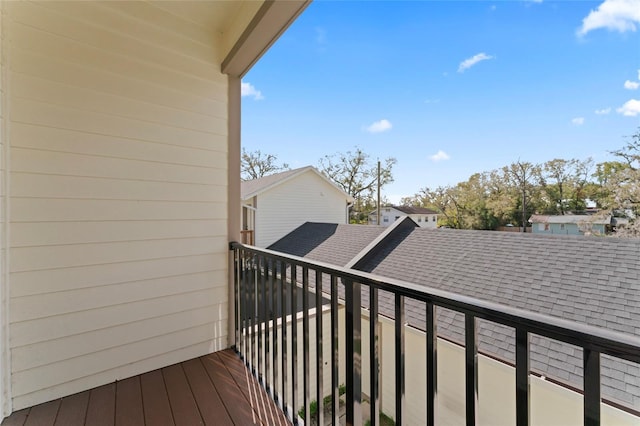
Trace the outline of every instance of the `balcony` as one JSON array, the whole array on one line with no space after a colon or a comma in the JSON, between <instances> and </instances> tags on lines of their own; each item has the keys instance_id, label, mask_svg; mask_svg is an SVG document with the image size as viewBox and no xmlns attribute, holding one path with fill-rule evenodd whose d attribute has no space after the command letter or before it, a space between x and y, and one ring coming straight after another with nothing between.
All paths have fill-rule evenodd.
<instances>
[{"instance_id":1,"label":"balcony","mask_svg":"<svg viewBox=\"0 0 640 426\"><path fill-rule=\"evenodd\" d=\"M293 424L382 424L381 419L393 419L396 424L569 424L637 424L639 413L608 400L602 393L601 360L637 366L640 361L640 341L637 337L459 295L410 283L232 242L235 271L235 329L236 349L248 368ZM531 344L542 339L575 347L582 359L582 387L568 387L534 370L531 365ZM482 321L513 330L515 354L514 363L492 359L479 350L479 325ZM437 312L452 311L462 316L463 342L450 342L439 336ZM408 319L422 308L423 325Z\"/></svg>"}]
</instances>

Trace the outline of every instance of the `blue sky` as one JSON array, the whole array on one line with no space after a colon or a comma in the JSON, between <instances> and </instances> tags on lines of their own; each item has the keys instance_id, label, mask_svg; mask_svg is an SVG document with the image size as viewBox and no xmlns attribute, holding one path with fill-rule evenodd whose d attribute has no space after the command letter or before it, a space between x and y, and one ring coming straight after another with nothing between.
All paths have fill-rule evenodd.
<instances>
[{"instance_id":1,"label":"blue sky","mask_svg":"<svg viewBox=\"0 0 640 426\"><path fill-rule=\"evenodd\" d=\"M640 0L572 1L314 1L243 79L242 118L242 147L273 154L294 168L317 163L322 156L360 147L374 159L392 156L399 160L394 170L395 182L384 188L383 194L394 203L426 186L454 185L474 173L496 169L518 160L540 163L556 158L592 158L597 162L611 160L608 151L622 147L626 136L634 133L640 125Z\"/></svg>"}]
</instances>

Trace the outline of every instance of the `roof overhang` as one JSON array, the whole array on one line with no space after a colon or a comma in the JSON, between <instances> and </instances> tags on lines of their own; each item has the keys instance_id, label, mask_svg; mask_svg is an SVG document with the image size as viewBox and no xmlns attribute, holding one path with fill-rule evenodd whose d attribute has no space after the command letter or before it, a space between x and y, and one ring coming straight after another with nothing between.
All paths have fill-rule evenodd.
<instances>
[{"instance_id":1,"label":"roof overhang","mask_svg":"<svg viewBox=\"0 0 640 426\"><path fill-rule=\"evenodd\" d=\"M266 0L258 10L228 53L222 63L221 71L226 74L241 78L295 20L311 2L311 0Z\"/></svg>"}]
</instances>

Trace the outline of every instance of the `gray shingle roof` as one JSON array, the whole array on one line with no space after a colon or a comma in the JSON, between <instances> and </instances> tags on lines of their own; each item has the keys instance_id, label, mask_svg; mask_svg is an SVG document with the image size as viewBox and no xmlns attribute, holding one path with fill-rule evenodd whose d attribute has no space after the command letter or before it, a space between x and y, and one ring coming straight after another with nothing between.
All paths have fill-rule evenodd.
<instances>
[{"instance_id":1,"label":"gray shingle roof","mask_svg":"<svg viewBox=\"0 0 640 426\"><path fill-rule=\"evenodd\" d=\"M633 335L640 335L640 240L587 237L548 236L480 231L456 231L452 232L415 228L401 241L397 241L370 255L358 269L456 293ZM578 348L534 335L531 340L531 368L535 371L578 388L582 388L582 353ZM602 366L603 396L632 407L640 407L640 365L603 357ZM481 320L479 327L479 350L502 359L514 361L514 329ZM440 335L455 341L463 342L464 330L463 315L442 309L438 316ZM406 312L409 322L418 327L424 327L424 310L416 301L407 301ZM393 315L393 301L380 297L380 312Z\"/></svg>"},{"instance_id":2,"label":"gray shingle roof","mask_svg":"<svg viewBox=\"0 0 640 426\"><path fill-rule=\"evenodd\" d=\"M328 263L343 267L371 242L387 229L382 226L365 226L307 222L270 246L269 249Z\"/></svg>"},{"instance_id":3,"label":"gray shingle roof","mask_svg":"<svg viewBox=\"0 0 640 426\"><path fill-rule=\"evenodd\" d=\"M357 269L435 288L633 335L640 336L640 239L558 236L482 231L438 230L404 227L384 237L384 241L356 264ZM270 248L342 266L370 241L382 232L380 227L356 225L305 224L284 238L286 244ZM579 348L537 336L531 336L531 370L576 388L582 388L582 352ZM604 356L602 362L602 397L638 410L640 406L640 365ZM479 350L492 356L511 362L515 359L515 333L513 329L479 319ZM438 331L440 336L456 342L463 342L464 330L463 314L440 308L438 312ZM424 304L408 299L405 303L407 319L414 327L424 328L425 316ZM381 291L379 301L380 314L393 318L393 298ZM363 291L363 306L368 306L368 292Z\"/></svg>"}]
</instances>

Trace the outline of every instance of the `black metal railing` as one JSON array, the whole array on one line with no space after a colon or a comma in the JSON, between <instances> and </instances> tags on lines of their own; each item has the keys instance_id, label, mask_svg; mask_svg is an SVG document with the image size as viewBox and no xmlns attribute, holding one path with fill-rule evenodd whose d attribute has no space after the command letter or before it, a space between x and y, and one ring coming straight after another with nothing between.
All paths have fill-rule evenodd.
<instances>
[{"instance_id":1,"label":"black metal railing","mask_svg":"<svg viewBox=\"0 0 640 426\"><path fill-rule=\"evenodd\" d=\"M526 311L422 286L245 245L230 243L235 267L235 335L236 349L251 371L295 424L324 424L324 412L327 408L333 425L339 424L341 388L340 383L340 350L344 350L345 412L347 425L362 425L363 379L363 333L368 332L369 380L368 401L370 406L369 425L380 425L380 364L379 329L376 325L379 314L379 290L393 294L395 332L395 422L402 425L405 412L405 300L411 299L424 302L425 310L426 358L426 425L435 425L438 392L437 375L437 349L436 308L446 308L464 314L465 346L465 417L467 426L478 424L478 318L515 328L515 377L516 425L528 425L530 421L530 377L529 348L530 336L534 334L583 348L583 416L585 425L599 425L601 416L600 358L603 354L640 364L640 338ZM324 396L325 361L330 369L331 389L329 396ZM330 315L329 336L324 336L323 311ZM362 330L363 308L368 309L369 330ZM339 308L344 308L345 328L339 331ZM323 344L330 342L330 359L323 359ZM344 332L344 348L339 347L339 332ZM314 315L315 330L310 329L310 317ZM302 353L298 353L298 338L302 338ZM298 371L299 356L303 364L302 371ZM316 359L310 359L311 350L316 354ZM369 302L363 306L363 293ZM310 339L310 331L315 332L315 339ZM315 386L312 390L312 375L315 379ZM316 406L313 410L312 392Z\"/></svg>"}]
</instances>

